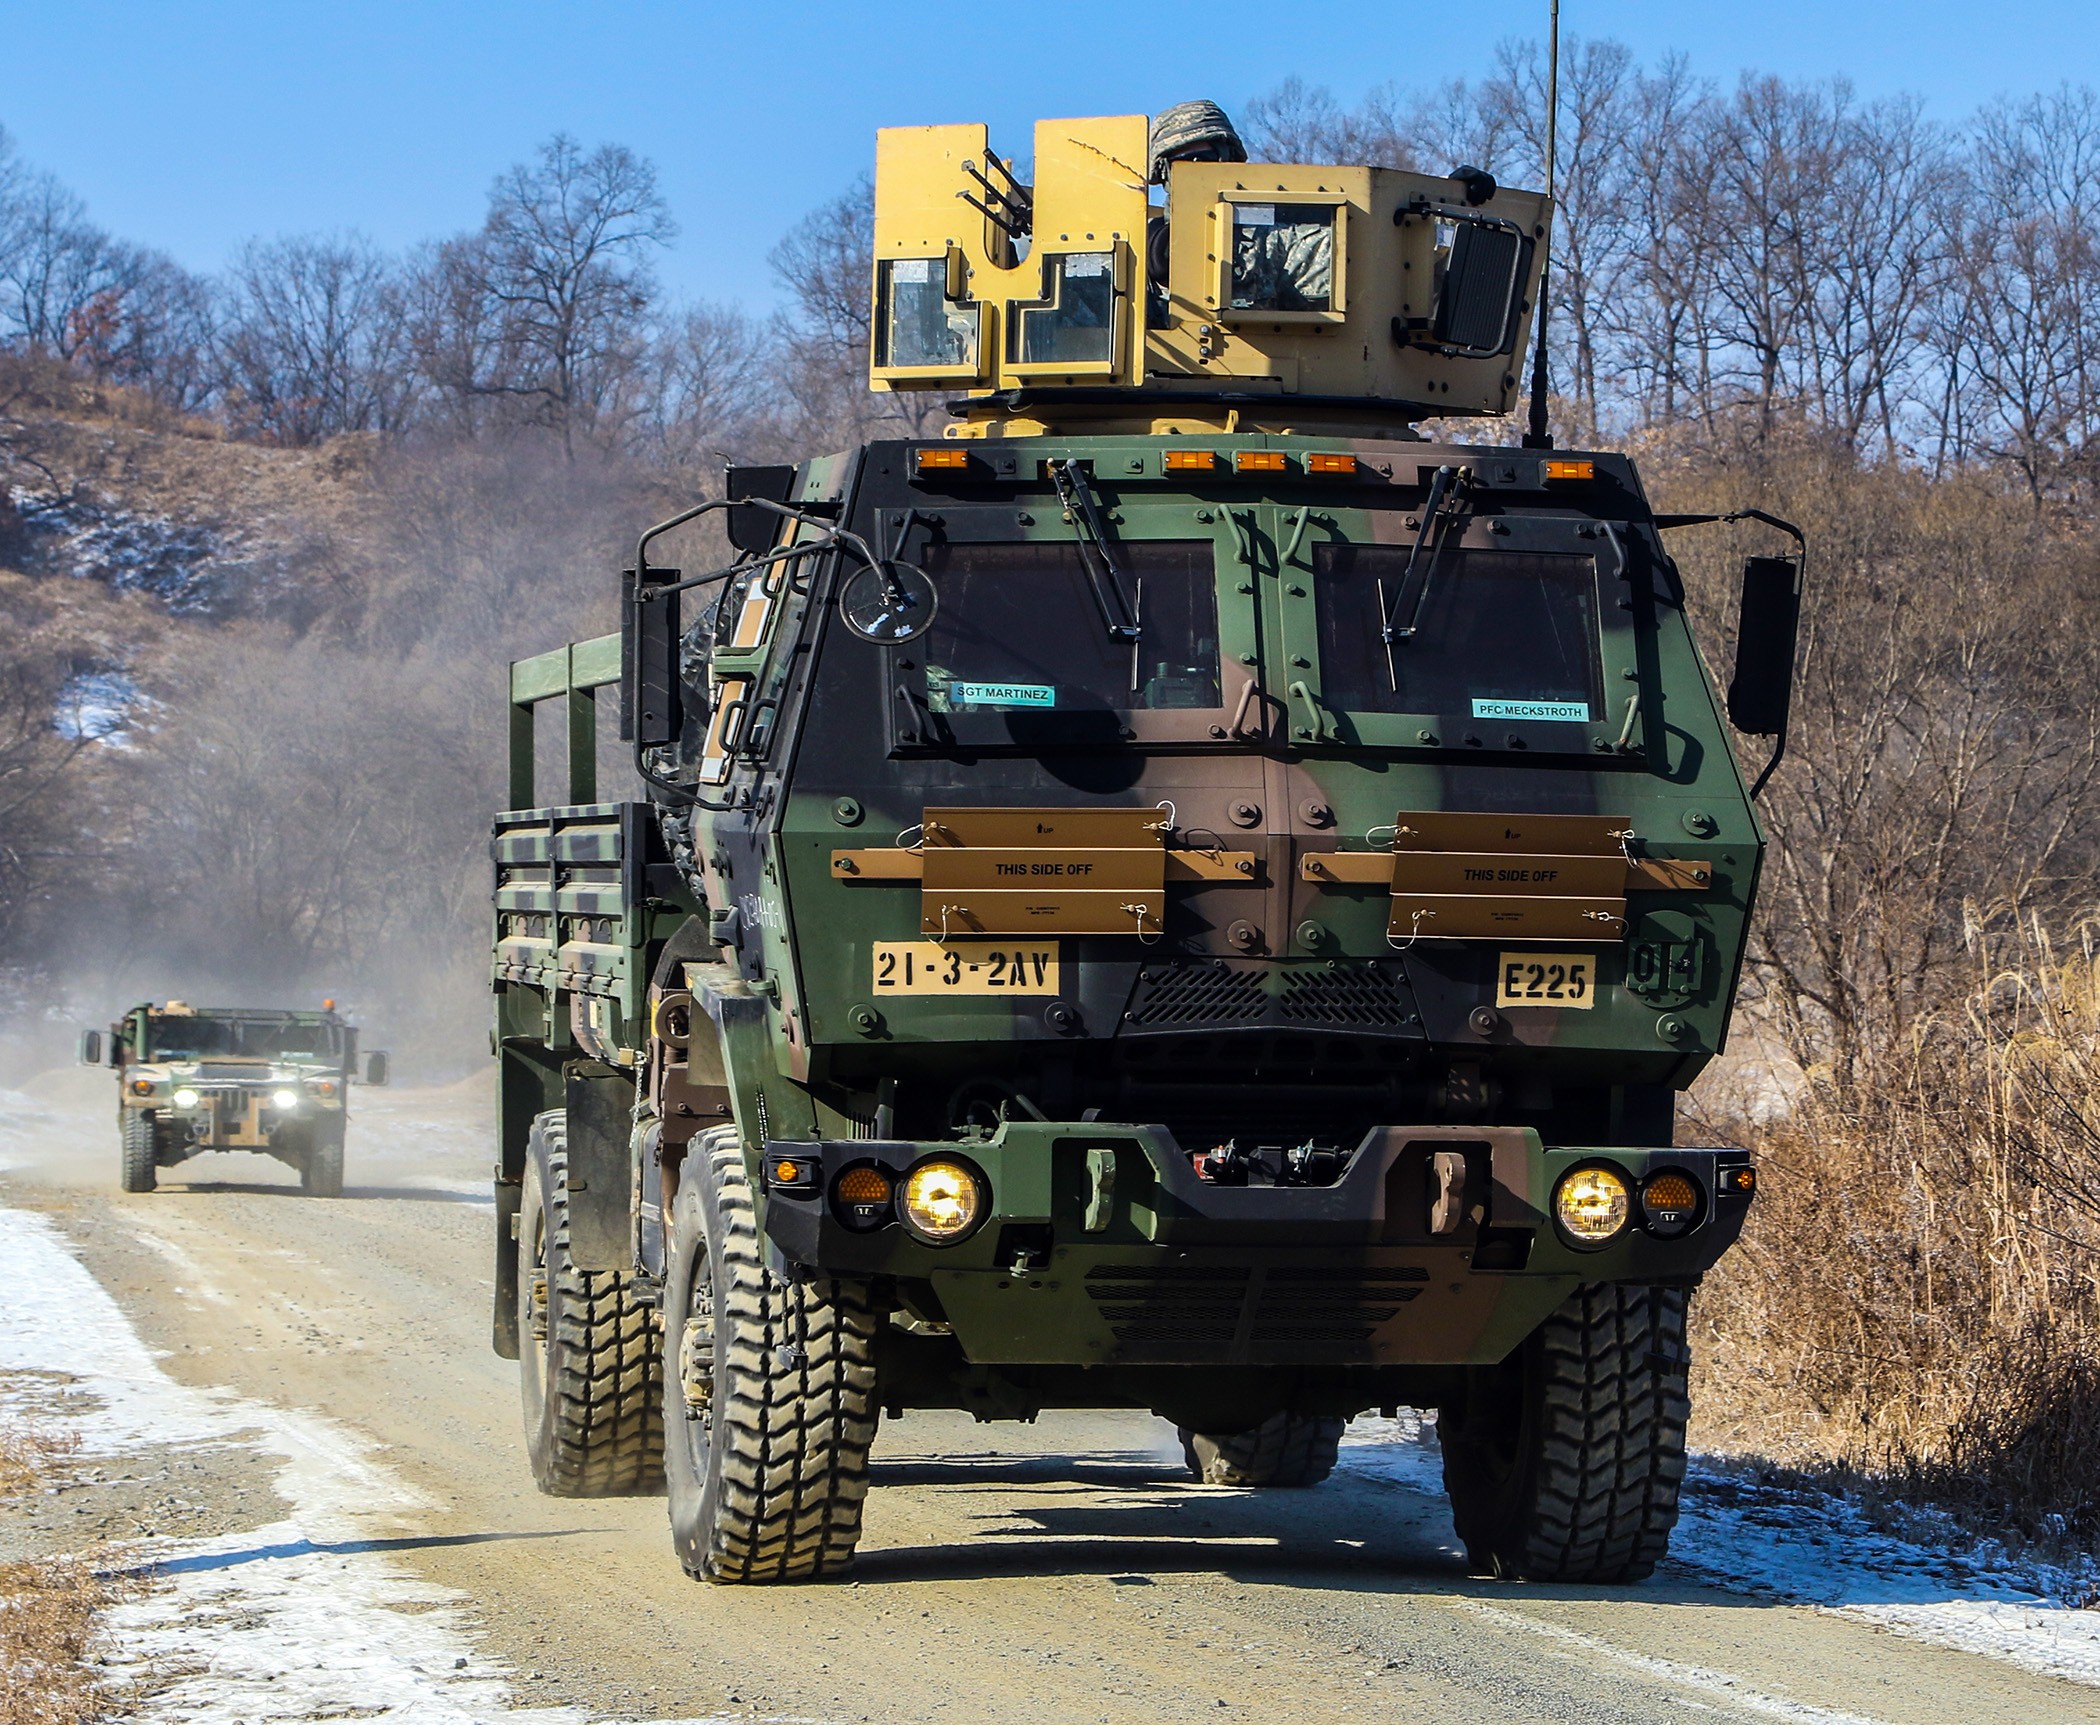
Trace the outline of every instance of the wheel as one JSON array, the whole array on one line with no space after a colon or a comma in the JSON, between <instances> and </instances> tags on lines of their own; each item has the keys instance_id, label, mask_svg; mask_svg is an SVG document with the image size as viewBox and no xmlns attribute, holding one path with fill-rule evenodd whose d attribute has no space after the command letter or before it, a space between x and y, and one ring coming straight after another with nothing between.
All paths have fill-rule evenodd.
<instances>
[{"instance_id":1,"label":"wheel","mask_svg":"<svg viewBox=\"0 0 2100 1725\"><path fill-rule=\"evenodd\" d=\"M1206 1434L1178 1427L1187 1465L1198 1480L1207 1484L1246 1487L1307 1488L1325 1481L1335 1465L1345 1421L1339 1418L1308 1416L1285 1411L1276 1413L1249 1430L1230 1434Z\"/></svg>"},{"instance_id":2,"label":"wheel","mask_svg":"<svg viewBox=\"0 0 2100 1725\"><path fill-rule=\"evenodd\" d=\"M524 1427L532 1471L541 1492L558 1497L629 1495L657 1490L662 1478L659 1344L651 1307L642 1302L633 1277L619 1271L581 1271L569 1256L566 1120L563 1110L537 1116L529 1140L518 1231L521 1376Z\"/></svg>"},{"instance_id":3,"label":"wheel","mask_svg":"<svg viewBox=\"0 0 2100 1725\"><path fill-rule=\"evenodd\" d=\"M326 1198L340 1198L343 1188L344 1136L341 1124L317 1125L309 1130L299 1163L299 1169L302 1189L309 1195Z\"/></svg>"},{"instance_id":4,"label":"wheel","mask_svg":"<svg viewBox=\"0 0 2100 1725\"><path fill-rule=\"evenodd\" d=\"M158 1135L154 1116L144 1109L128 1108L123 1111L121 1126L122 1155L120 1188L129 1194L156 1190Z\"/></svg>"},{"instance_id":5,"label":"wheel","mask_svg":"<svg viewBox=\"0 0 2100 1725\"><path fill-rule=\"evenodd\" d=\"M1445 1478L1457 1531L1476 1573L1541 1581L1613 1583L1645 1579L1665 1554L1685 1470L1688 1403L1685 1290L1607 1285L1577 1290L1504 1365L1471 1371L1462 1401L1438 1414Z\"/></svg>"},{"instance_id":6,"label":"wheel","mask_svg":"<svg viewBox=\"0 0 2100 1725\"><path fill-rule=\"evenodd\" d=\"M863 1285L844 1282L789 1283L776 1278L763 1263L743 1152L733 1125L697 1137L684 1159L674 1205L674 1242L666 1287L665 1472L674 1545L688 1574L718 1582L766 1582L834 1576L848 1568L858 1539L877 1415L874 1361L875 1320Z\"/></svg>"}]
</instances>

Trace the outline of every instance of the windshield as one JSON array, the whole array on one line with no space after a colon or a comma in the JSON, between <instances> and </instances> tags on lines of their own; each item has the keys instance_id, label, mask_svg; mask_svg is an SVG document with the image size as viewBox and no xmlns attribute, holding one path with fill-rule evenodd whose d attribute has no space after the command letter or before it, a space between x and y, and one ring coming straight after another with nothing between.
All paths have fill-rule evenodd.
<instances>
[{"instance_id":1,"label":"windshield","mask_svg":"<svg viewBox=\"0 0 2100 1725\"><path fill-rule=\"evenodd\" d=\"M1120 541L1114 552L1137 607L1142 637L1135 643L1113 639L1075 542L935 545L922 560L938 591L939 611L923 642L927 709L941 715L1030 715L1219 707L1220 666L1213 544L1203 541Z\"/></svg>"},{"instance_id":2,"label":"windshield","mask_svg":"<svg viewBox=\"0 0 2100 1725\"><path fill-rule=\"evenodd\" d=\"M213 1057L230 1057L331 1062L339 1058L339 1028L326 1023L179 1015L152 1017L149 1021L151 1047L145 1058L176 1061Z\"/></svg>"},{"instance_id":3,"label":"windshield","mask_svg":"<svg viewBox=\"0 0 2100 1725\"><path fill-rule=\"evenodd\" d=\"M1341 710L1436 715L1482 720L1589 722L1601 715L1602 697L1595 564L1589 557L1449 548L1434 556L1425 549L1408 579L1409 546L1326 544L1315 547L1322 693L1328 704ZM1392 643L1390 666L1383 631L1386 617L1415 632Z\"/></svg>"}]
</instances>

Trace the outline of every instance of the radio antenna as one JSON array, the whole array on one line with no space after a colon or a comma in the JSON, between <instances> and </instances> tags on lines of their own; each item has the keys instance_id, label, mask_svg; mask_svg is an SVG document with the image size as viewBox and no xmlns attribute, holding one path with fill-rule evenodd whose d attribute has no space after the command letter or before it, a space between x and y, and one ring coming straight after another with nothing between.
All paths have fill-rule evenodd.
<instances>
[{"instance_id":1,"label":"radio antenna","mask_svg":"<svg viewBox=\"0 0 2100 1725\"><path fill-rule=\"evenodd\" d=\"M1530 385L1528 428L1521 443L1527 448L1551 449L1554 445L1548 430L1548 368L1547 335L1549 293L1551 224L1543 244L1535 324L1536 343ZM1549 0L1549 37L1545 147L1545 182L1549 200L1554 200L1553 215L1558 218L1556 177L1560 0Z\"/></svg>"}]
</instances>

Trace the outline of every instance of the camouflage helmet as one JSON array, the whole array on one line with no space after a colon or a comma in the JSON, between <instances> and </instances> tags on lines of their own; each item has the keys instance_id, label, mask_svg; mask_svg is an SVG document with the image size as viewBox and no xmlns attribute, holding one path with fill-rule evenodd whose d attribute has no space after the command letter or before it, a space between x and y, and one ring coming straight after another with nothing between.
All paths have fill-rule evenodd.
<instances>
[{"instance_id":1,"label":"camouflage helmet","mask_svg":"<svg viewBox=\"0 0 2100 1725\"><path fill-rule=\"evenodd\" d=\"M1153 184L1165 184L1168 164L1175 160L1246 161L1246 149L1230 120L1217 104L1203 99L1171 105L1150 120L1148 179Z\"/></svg>"}]
</instances>

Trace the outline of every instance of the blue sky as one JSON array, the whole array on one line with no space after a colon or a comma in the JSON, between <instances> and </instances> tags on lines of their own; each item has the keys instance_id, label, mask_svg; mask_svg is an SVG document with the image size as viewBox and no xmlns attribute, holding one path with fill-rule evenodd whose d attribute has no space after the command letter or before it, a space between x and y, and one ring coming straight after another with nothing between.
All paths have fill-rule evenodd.
<instances>
[{"instance_id":1,"label":"blue sky","mask_svg":"<svg viewBox=\"0 0 2100 1725\"><path fill-rule=\"evenodd\" d=\"M79 0L38 8L16 0L0 39L0 117L27 156L69 182L105 226L210 271L251 234L355 228L392 247L474 225L491 175L555 130L626 143L655 160L683 234L661 271L677 293L763 305L772 295L764 254L795 217L843 187L870 161L876 125L986 119L998 146L1023 149L1036 115L1146 111L1197 93L1234 105L1295 73L1347 100L1384 81L1424 85L1486 69L1500 36L1544 33L1545 0L1501 6L1310 0L1008 0L1003 4L673 4L657 0L332 0ZM1969 1L1834 5L1828 0L1563 0L1564 32L1622 39L1647 59L1682 50L1699 72L1730 82L1745 67L1800 77L1848 76L1867 95L1915 90L1941 119L1960 120L1982 99L2064 81L2100 83L2100 4L2036 0L1982 13Z\"/></svg>"}]
</instances>

